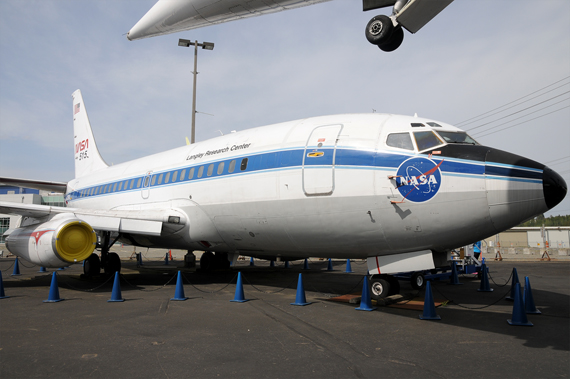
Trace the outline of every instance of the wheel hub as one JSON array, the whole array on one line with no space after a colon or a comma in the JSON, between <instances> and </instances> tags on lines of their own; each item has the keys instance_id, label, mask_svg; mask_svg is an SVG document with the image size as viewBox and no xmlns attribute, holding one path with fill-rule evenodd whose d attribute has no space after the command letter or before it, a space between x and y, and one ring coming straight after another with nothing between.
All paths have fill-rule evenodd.
<instances>
[{"instance_id":1,"label":"wheel hub","mask_svg":"<svg viewBox=\"0 0 570 379\"><path fill-rule=\"evenodd\" d=\"M383 28L383 23L379 21L375 21L370 25L369 32L370 34L375 36L381 33L381 32Z\"/></svg>"}]
</instances>

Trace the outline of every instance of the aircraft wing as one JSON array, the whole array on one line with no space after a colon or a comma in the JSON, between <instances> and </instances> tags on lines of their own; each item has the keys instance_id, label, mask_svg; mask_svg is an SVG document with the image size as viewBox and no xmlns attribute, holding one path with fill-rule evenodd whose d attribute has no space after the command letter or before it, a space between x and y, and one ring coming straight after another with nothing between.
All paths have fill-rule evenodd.
<instances>
[{"instance_id":1,"label":"aircraft wing","mask_svg":"<svg viewBox=\"0 0 570 379\"><path fill-rule=\"evenodd\" d=\"M252 17L315 4L331 0L226 0L222 1L208 0L159 0L132 28L127 35L128 40L135 40L203 27L235 20Z\"/></svg>"},{"instance_id":2,"label":"aircraft wing","mask_svg":"<svg viewBox=\"0 0 570 379\"><path fill-rule=\"evenodd\" d=\"M401 9L396 17L397 22L410 32L415 33L418 31L451 3L454 0L411 0Z\"/></svg>"},{"instance_id":3,"label":"aircraft wing","mask_svg":"<svg viewBox=\"0 0 570 379\"><path fill-rule=\"evenodd\" d=\"M0 177L0 185L3 185L19 187L30 188L48 191L61 193L65 193L67 188L67 183L46 181L42 181L25 179L14 178Z\"/></svg>"},{"instance_id":4,"label":"aircraft wing","mask_svg":"<svg viewBox=\"0 0 570 379\"><path fill-rule=\"evenodd\" d=\"M187 222L186 217L179 212L172 210L103 210L61 207L55 207L43 205L14 203L10 202L0 202L0 213L18 215L40 220L47 217L52 217L58 214L73 214L79 219L88 223L94 230L123 233L127 233L156 236L160 236L163 229L163 225L166 224L182 228Z\"/></svg>"}]
</instances>

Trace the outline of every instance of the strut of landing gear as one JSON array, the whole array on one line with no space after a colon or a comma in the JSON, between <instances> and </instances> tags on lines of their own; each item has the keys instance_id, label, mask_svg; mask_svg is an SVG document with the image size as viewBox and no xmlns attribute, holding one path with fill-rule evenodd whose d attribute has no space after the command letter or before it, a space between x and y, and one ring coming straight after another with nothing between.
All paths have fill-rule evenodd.
<instances>
[{"instance_id":1,"label":"strut of landing gear","mask_svg":"<svg viewBox=\"0 0 570 379\"><path fill-rule=\"evenodd\" d=\"M375 275L369 280L371 299L379 300L393 295L399 294L400 290L399 280L390 275Z\"/></svg>"},{"instance_id":2,"label":"strut of landing gear","mask_svg":"<svg viewBox=\"0 0 570 379\"><path fill-rule=\"evenodd\" d=\"M99 275L100 273L101 266L103 267L105 274L113 274L116 272L120 272L121 266L121 262L118 254L109 252L110 247L118 240L119 236L110 244L110 240L111 232L102 232L100 248L101 248L101 258L100 260L97 254L93 254L84 262L84 274L88 277Z\"/></svg>"},{"instance_id":3,"label":"strut of landing gear","mask_svg":"<svg viewBox=\"0 0 570 379\"><path fill-rule=\"evenodd\" d=\"M222 253L218 252L214 254L213 252L207 251L202 254L200 261L200 270L206 272L210 272L217 269L227 269L230 267L230 263L228 259L228 253Z\"/></svg>"}]
</instances>

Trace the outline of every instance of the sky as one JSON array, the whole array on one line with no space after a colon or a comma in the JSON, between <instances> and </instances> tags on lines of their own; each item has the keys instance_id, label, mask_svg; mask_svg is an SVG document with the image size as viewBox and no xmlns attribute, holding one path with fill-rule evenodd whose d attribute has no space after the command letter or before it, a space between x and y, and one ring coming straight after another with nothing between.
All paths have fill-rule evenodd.
<instances>
[{"instance_id":1,"label":"sky","mask_svg":"<svg viewBox=\"0 0 570 379\"><path fill-rule=\"evenodd\" d=\"M457 125L472 134L480 143L539 161L553 168L570 184L570 6L568 0L511 0L456 0L415 35L406 32L402 47L388 54L369 44L364 35L365 24L375 15L391 13L391 9L363 12L360 0L336 0L302 8L144 40L128 41L125 34L154 4L155 0L1 0L0 5L0 176L67 182L74 177L72 93L80 88L101 155L111 165L185 145L191 125L193 50L177 46L179 38L216 43L213 51L198 50L196 141L202 141L237 130L315 116L344 113L388 113L419 116ZM570 196L546 215L570 214Z\"/></svg>"}]
</instances>

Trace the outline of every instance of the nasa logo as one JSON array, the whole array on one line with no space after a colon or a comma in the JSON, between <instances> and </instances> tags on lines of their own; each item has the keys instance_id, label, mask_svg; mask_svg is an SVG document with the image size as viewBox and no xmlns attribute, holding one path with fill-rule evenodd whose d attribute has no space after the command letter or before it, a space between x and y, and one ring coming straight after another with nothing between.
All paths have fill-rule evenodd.
<instances>
[{"instance_id":1,"label":"nasa logo","mask_svg":"<svg viewBox=\"0 0 570 379\"><path fill-rule=\"evenodd\" d=\"M403 162L398 168L396 180L398 189L401 195L406 199L413 202L424 202L433 198L439 191L441 184L441 174L439 167L443 162L443 160L437 164L429 158L411 158Z\"/></svg>"}]
</instances>

